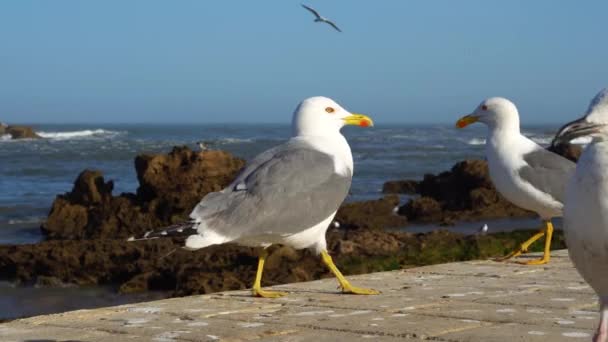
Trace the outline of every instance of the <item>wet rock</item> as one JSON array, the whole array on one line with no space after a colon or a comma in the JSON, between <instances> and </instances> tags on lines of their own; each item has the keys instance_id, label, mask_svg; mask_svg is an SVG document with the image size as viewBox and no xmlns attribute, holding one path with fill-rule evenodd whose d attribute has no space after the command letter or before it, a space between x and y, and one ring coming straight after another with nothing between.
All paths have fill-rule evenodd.
<instances>
[{"instance_id":1,"label":"wet rock","mask_svg":"<svg viewBox=\"0 0 608 342\"><path fill-rule=\"evenodd\" d=\"M412 180L399 180L397 181L389 181L384 183L382 191L385 194L416 194L418 191L419 182Z\"/></svg>"},{"instance_id":2,"label":"wet rock","mask_svg":"<svg viewBox=\"0 0 608 342\"><path fill-rule=\"evenodd\" d=\"M25 126L8 126L4 128L4 133L2 134L10 134L12 139L37 139L41 138L38 134L37 135L33 129L33 128Z\"/></svg>"},{"instance_id":3,"label":"wet rock","mask_svg":"<svg viewBox=\"0 0 608 342\"><path fill-rule=\"evenodd\" d=\"M348 203L343 205L338 211L336 215L335 220L339 222L342 229L356 229L367 228L380 229L392 227L400 227L407 224L407 220L405 217L396 215L395 210L399 205L399 197L396 195L388 195L380 199L376 200Z\"/></svg>"},{"instance_id":4,"label":"wet rock","mask_svg":"<svg viewBox=\"0 0 608 342\"><path fill-rule=\"evenodd\" d=\"M409 219L413 221L428 222L441 220L442 216L442 206L438 201L431 197L424 196L417 198L411 200L399 209L399 214L404 215Z\"/></svg>"},{"instance_id":5,"label":"wet rock","mask_svg":"<svg viewBox=\"0 0 608 342\"><path fill-rule=\"evenodd\" d=\"M231 245L211 246L194 252L181 249L183 241L160 239L136 242L117 240L98 239L94 240L53 240L31 245L0 246L0 279L14 281L24 285L38 281L39 285L71 284L82 285L118 285L121 292L129 293L153 290L169 291L174 296L249 288L255 276L260 249ZM328 234L328 248L339 268L346 274L364 273L433 263L474 259L503 255L530 236L530 232L524 231L511 233L491 234L484 236L468 236L442 231L425 234L416 234L366 229L333 231ZM263 286L316 279L332 276L318 256L307 250L296 251L288 247L274 246L270 248L269 262L264 271ZM553 248L564 248L563 237L560 231L555 231ZM535 244L532 250L542 249L542 244Z\"/></svg>"},{"instance_id":6,"label":"wet rock","mask_svg":"<svg viewBox=\"0 0 608 342\"><path fill-rule=\"evenodd\" d=\"M54 202L47 220L41 228L49 239L125 238L185 220L193 208L208 192L220 190L231 182L237 173L244 165L244 161L226 152L220 151L194 152L185 147L179 147L165 155L141 155L136 158L135 164L140 185L135 194L130 193L112 196L113 182L105 180L100 171L85 170L78 177L71 192L58 196Z\"/></svg>"},{"instance_id":7,"label":"wet rock","mask_svg":"<svg viewBox=\"0 0 608 342\"><path fill-rule=\"evenodd\" d=\"M399 213L406 216L410 221L429 222L441 222L446 225L457 221L507 217L527 217L536 215L531 212L517 207L502 197L494 187L490 178L487 162L483 160L467 160L455 164L450 171L443 172L437 175L427 174L418 185L418 193L421 197L412 199L399 209Z\"/></svg>"}]
</instances>

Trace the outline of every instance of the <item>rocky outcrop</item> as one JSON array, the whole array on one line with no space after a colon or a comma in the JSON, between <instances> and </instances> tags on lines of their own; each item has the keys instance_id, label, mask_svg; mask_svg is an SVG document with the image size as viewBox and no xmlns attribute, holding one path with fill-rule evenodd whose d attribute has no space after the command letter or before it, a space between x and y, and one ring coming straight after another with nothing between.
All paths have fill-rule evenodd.
<instances>
[{"instance_id":1,"label":"rocky outcrop","mask_svg":"<svg viewBox=\"0 0 608 342\"><path fill-rule=\"evenodd\" d=\"M0 135L9 134L12 139L37 139L42 138L37 134L36 134L33 128L26 126L7 126L0 129Z\"/></svg>"},{"instance_id":2,"label":"rocky outcrop","mask_svg":"<svg viewBox=\"0 0 608 342\"><path fill-rule=\"evenodd\" d=\"M386 182L383 187L383 193L402 193L409 194L413 192L420 196L410 200L399 209L399 214L406 216L409 221L426 222L439 222L443 224L452 224L456 221L511 217L523 217L534 216L534 213L515 206L505 199L495 188L490 178L487 162L483 160L467 160L455 164L451 170L436 175L428 174L419 182L411 180L393 181ZM583 150L579 145L561 144L548 149L576 162Z\"/></svg>"},{"instance_id":3,"label":"rocky outcrop","mask_svg":"<svg viewBox=\"0 0 608 342\"><path fill-rule=\"evenodd\" d=\"M412 180L399 180L395 181L389 181L384 183L382 191L385 194L416 194L418 191L418 186L419 182Z\"/></svg>"},{"instance_id":4,"label":"rocky outcrop","mask_svg":"<svg viewBox=\"0 0 608 342\"><path fill-rule=\"evenodd\" d=\"M142 234L146 231L186 220L193 207L209 192L220 190L231 182L237 173L244 165L244 161L222 151L194 152L185 147L179 147L165 155L141 155L136 158L135 165L140 185L135 194L129 193L112 196L113 185L112 181L106 181L100 171L85 170L78 177L71 192L58 196L53 203L50 213L42 228L48 239L74 239L119 238Z\"/></svg>"},{"instance_id":5,"label":"rocky outcrop","mask_svg":"<svg viewBox=\"0 0 608 342\"><path fill-rule=\"evenodd\" d=\"M533 216L534 213L524 210L510 203L499 194L491 182L486 160L467 160L455 164L451 170L436 175L428 174L424 176L423 180L411 186L412 181L403 181L410 189L414 187L419 196L410 200L404 205L399 208L399 214L406 216L408 220L419 222L439 222L443 224L451 224L456 221L478 219Z\"/></svg>"},{"instance_id":6,"label":"rocky outcrop","mask_svg":"<svg viewBox=\"0 0 608 342\"><path fill-rule=\"evenodd\" d=\"M341 228L348 229L382 229L387 228L402 227L407 224L407 217L397 215L397 209L399 205L399 197L395 195L388 195L380 199L375 200L349 203L342 205L336 215L335 220L339 223Z\"/></svg>"},{"instance_id":7,"label":"rocky outcrop","mask_svg":"<svg viewBox=\"0 0 608 342\"><path fill-rule=\"evenodd\" d=\"M79 285L116 284L123 293L157 290L170 291L170 295L183 295L249 288L252 284L256 269L259 250L230 244L210 247L193 252L182 249L183 242L170 239L160 239L132 242L121 240L98 239L94 240L53 240L30 245L0 246L0 279L15 281L21 284L75 284ZM481 236L466 236L445 231L438 231L426 234L416 234L365 229L353 230L333 230L328 233L328 248L339 268L346 274L353 274L395 269L419 265L484 258L503 255L531 236L527 231ZM266 264L263 281L264 286L317 279L332 276L320 259L309 251L297 251L285 246L272 246ZM553 248L564 248L561 231L555 231ZM536 244L532 250L542 249L542 244Z\"/></svg>"}]
</instances>

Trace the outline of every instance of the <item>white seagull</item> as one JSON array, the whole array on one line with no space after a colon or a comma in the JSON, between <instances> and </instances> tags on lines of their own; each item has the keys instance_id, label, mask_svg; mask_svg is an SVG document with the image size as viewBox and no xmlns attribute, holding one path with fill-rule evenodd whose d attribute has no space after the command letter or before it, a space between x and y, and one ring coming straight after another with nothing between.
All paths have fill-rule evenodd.
<instances>
[{"instance_id":1,"label":"white seagull","mask_svg":"<svg viewBox=\"0 0 608 342\"><path fill-rule=\"evenodd\" d=\"M282 244L298 249L310 248L320 254L323 261L337 278L344 293L363 294L379 294L376 290L354 287L344 277L335 265L327 251L325 234L339 207L347 195L351 185L353 170L353 159L350 147L340 130L344 125L373 126L373 121L363 114L352 114L331 99L324 97L312 97L301 102L296 109L292 119L293 137L286 142L262 153L249 162L232 183L221 191L207 194L193 210L190 216L192 220L190 226L198 232L188 237L185 244L186 249L194 250L217 244L232 242L247 246L264 248L260 257L256 276L252 291L255 296L275 298L286 293L261 290L261 280L264 263L267 256L266 248L273 244ZM184 230L188 225L176 225L170 231ZM161 232L147 235L147 239L163 236Z\"/></svg>"},{"instance_id":2,"label":"white seagull","mask_svg":"<svg viewBox=\"0 0 608 342\"><path fill-rule=\"evenodd\" d=\"M330 25L336 30L339 32L343 32L339 29L335 23L328 19L322 16L314 9L306 5L302 4L301 5L301 6L309 11L316 17L314 21L315 22L322 22Z\"/></svg>"},{"instance_id":3,"label":"white seagull","mask_svg":"<svg viewBox=\"0 0 608 342\"><path fill-rule=\"evenodd\" d=\"M603 89L593 99L585 115L581 118L563 126L558 133L554 141L559 142L567 142L578 137L589 136L593 139L583 152L578 162L576 170L567 187L564 212L564 231L570 257L578 271L585 280L595 291L599 297L601 317L594 341L599 342L608 341L608 89Z\"/></svg>"},{"instance_id":4,"label":"white seagull","mask_svg":"<svg viewBox=\"0 0 608 342\"><path fill-rule=\"evenodd\" d=\"M480 235L487 235L488 231L488 226L489 225L485 224L483 226L479 228L478 233Z\"/></svg>"},{"instance_id":5,"label":"white seagull","mask_svg":"<svg viewBox=\"0 0 608 342\"><path fill-rule=\"evenodd\" d=\"M488 133L486 141L486 155L488 162L490 177L497 190L509 201L520 207L537 213L543 221L544 226L540 231L514 251L500 260L505 260L519 255L526 252L531 244L546 234L543 258L536 260L532 260L524 263L530 265L546 264L550 259L550 249L553 230L551 219L562 216L563 200L567 181L574 172L576 164L567 159L545 149L520 133L519 115L516 106L510 101L504 98L494 97L483 101L472 114L465 116L458 120L457 127L463 128L472 123L480 121L488 126Z\"/></svg>"}]
</instances>

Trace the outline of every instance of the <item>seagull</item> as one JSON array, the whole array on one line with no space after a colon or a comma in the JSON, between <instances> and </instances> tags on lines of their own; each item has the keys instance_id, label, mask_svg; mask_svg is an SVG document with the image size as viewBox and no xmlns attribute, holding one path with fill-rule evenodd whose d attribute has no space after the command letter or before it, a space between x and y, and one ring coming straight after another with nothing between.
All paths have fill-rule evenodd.
<instances>
[{"instance_id":1,"label":"seagull","mask_svg":"<svg viewBox=\"0 0 608 342\"><path fill-rule=\"evenodd\" d=\"M489 225L485 224L483 226L479 228L478 233L478 234L483 236L487 234L488 230L488 226Z\"/></svg>"},{"instance_id":2,"label":"seagull","mask_svg":"<svg viewBox=\"0 0 608 342\"><path fill-rule=\"evenodd\" d=\"M301 5L301 6L309 11L316 17L314 21L315 22L322 22L330 25L336 30L339 32L343 32L339 29L335 23L328 19L322 16L314 9L306 5L302 4Z\"/></svg>"},{"instance_id":3,"label":"seagull","mask_svg":"<svg viewBox=\"0 0 608 342\"><path fill-rule=\"evenodd\" d=\"M574 172L576 165L571 161L545 149L520 133L519 116L516 106L509 100L499 97L485 99L474 112L459 119L455 125L459 128L463 128L475 122L480 122L488 125L488 133L486 141L486 153L490 176L496 188L507 200L520 207L537 213L543 221L543 228L531 238L522 244L519 248L500 260L506 260L526 252L531 244L546 234L543 258L537 260L533 260L523 263L529 265L546 264L550 259L550 249L553 230L551 219L562 216L564 192L567 181Z\"/></svg>"},{"instance_id":4,"label":"seagull","mask_svg":"<svg viewBox=\"0 0 608 342\"><path fill-rule=\"evenodd\" d=\"M313 249L337 278L343 293L371 295L380 293L376 290L353 287L337 268L328 253L325 235L339 207L347 195L351 185L353 170L353 158L348 142L340 132L344 125L355 125L363 127L373 126L373 122L368 116L350 113L333 100L325 97L311 97L301 102L296 109L292 120L293 136L288 141L258 155L245 167L231 184L221 191L207 194L191 212L191 227L197 231L186 239L185 249L195 250L212 245L233 242L244 246L263 247L259 260L256 276L252 290L254 296L270 298L282 297L286 293L263 290L261 284L263 267L268 254L266 248L273 244L282 244L298 249ZM161 233L147 235L147 239L166 235ZM186 229L185 225L177 225L169 230Z\"/></svg>"},{"instance_id":5,"label":"seagull","mask_svg":"<svg viewBox=\"0 0 608 342\"><path fill-rule=\"evenodd\" d=\"M578 271L584 279L597 293L600 303L600 321L593 341L600 342L608 341L608 178L606 177L608 168L608 87L597 94L591 102L587 111L584 116L563 126L556 135L554 142L568 142L578 137L588 136L592 137L592 141L585 149L580 158L574 175L570 180L567 186L564 213L564 231L570 257Z\"/></svg>"},{"instance_id":6,"label":"seagull","mask_svg":"<svg viewBox=\"0 0 608 342\"><path fill-rule=\"evenodd\" d=\"M197 141L196 143L201 151L205 151L209 150L211 144L209 142L205 141Z\"/></svg>"}]
</instances>

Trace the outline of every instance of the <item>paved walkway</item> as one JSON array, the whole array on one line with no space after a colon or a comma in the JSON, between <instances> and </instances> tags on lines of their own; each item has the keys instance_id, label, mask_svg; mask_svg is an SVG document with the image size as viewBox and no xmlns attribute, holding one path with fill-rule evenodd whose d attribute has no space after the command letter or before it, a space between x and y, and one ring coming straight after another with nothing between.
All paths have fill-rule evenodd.
<instances>
[{"instance_id":1,"label":"paved walkway","mask_svg":"<svg viewBox=\"0 0 608 342\"><path fill-rule=\"evenodd\" d=\"M383 292L380 296L339 295L334 279L278 286L273 288L291 292L288 297L273 299L251 298L247 290L164 300L106 308L35 317L0 324L0 341L15 341L250 341L345 341L375 339L385 341L402 340L464 341L590 341L598 318L595 294L579 277L568 258L566 251L557 251L548 266L522 266L517 264L478 261L444 264L390 272L378 273L349 277L355 285L377 288Z\"/></svg>"}]
</instances>

